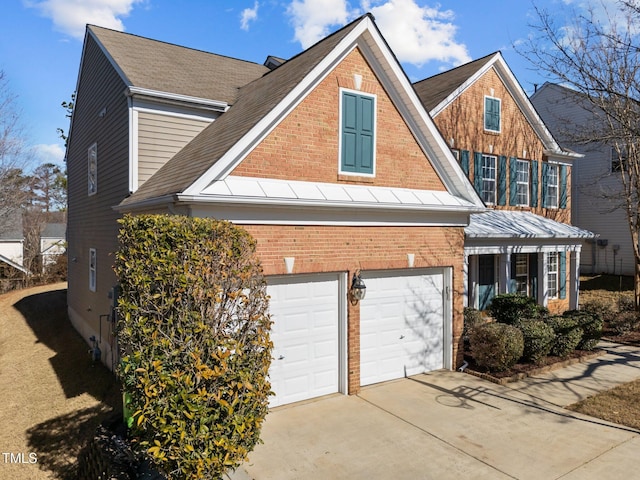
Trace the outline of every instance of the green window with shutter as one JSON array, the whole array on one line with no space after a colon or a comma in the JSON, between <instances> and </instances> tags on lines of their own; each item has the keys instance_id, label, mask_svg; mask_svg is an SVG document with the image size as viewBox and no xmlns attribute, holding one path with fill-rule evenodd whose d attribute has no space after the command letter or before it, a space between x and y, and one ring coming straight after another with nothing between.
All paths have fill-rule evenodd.
<instances>
[{"instance_id":1,"label":"green window with shutter","mask_svg":"<svg viewBox=\"0 0 640 480\"><path fill-rule=\"evenodd\" d=\"M500 132L501 124L501 103L500 99L495 98L486 96L485 97L484 127L488 131L496 132Z\"/></svg>"},{"instance_id":2,"label":"green window with shutter","mask_svg":"<svg viewBox=\"0 0 640 480\"><path fill-rule=\"evenodd\" d=\"M342 95L341 132L341 172L368 175L374 175L374 147L375 125L375 97L344 91Z\"/></svg>"},{"instance_id":3,"label":"green window with shutter","mask_svg":"<svg viewBox=\"0 0 640 480\"><path fill-rule=\"evenodd\" d=\"M534 160L531 163L531 181L530 186L531 184L530 205L532 207L538 207L538 161Z\"/></svg>"}]
</instances>

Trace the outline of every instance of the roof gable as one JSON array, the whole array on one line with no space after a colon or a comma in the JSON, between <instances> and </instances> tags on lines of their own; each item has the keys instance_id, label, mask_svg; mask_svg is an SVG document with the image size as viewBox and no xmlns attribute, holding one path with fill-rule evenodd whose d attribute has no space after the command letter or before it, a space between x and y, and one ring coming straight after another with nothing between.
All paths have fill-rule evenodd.
<instances>
[{"instance_id":1,"label":"roof gable","mask_svg":"<svg viewBox=\"0 0 640 480\"><path fill-rule=\"evenodd\" d=\"M497 52L442 74L434 76L414 84L419 97L434 118L450 105L477 82L491 71L495 72L524 117L541 141L547 155L564 158L574 158L577 154L562 149L547 128L524 91L503 58L500 52Z\"/></svg>"},{"instance_id":2,"label":"roof gable","mask_svg":"<svg viewBox=\"0 0 640 480\"><path fill-rule=\"evenodd\" d=\"M459 167L426 111L421 104L411 84L369 15L365 15L280 66L266 75L240 89L236 104L186 146L133 194L122 202L123 209L161 201L163 196L182 199L199 195L214 182L224 180L255 146L297 105L352 51L359 49L382 84L426 156L434 161L433 167L448 192L463 199L475 208L483 208L482 203Z\"/></svg>"}]
</instances>

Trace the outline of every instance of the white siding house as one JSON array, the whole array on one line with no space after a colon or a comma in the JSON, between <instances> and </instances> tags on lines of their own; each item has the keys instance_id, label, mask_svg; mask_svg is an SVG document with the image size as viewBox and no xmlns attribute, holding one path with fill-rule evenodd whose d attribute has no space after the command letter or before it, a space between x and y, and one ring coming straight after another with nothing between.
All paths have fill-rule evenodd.
<instances>
[{"instance_id":1,"label":"white siding house","mask_svg":"<svg viewBox=\"0 0 640 480\"><path fill-rule=\"evenodd\" d=\"M576 127L585 126L597 121L591 106L582 101L578 93L556 84L546 83L531 96L531 101L554 136L565 145L585 156L574 163L572 197L573 195L572 224L596 233L599 237L588 241L585 245L581 257L581 272L588 274L598 274L602 273L630 275L634 274L634 257L627 217L624 210L616 203L603 197L608 194L623 189L617 172L612 171L612 145L598 143L582 144L571 133Z\"/></svg>"}]
</instances>

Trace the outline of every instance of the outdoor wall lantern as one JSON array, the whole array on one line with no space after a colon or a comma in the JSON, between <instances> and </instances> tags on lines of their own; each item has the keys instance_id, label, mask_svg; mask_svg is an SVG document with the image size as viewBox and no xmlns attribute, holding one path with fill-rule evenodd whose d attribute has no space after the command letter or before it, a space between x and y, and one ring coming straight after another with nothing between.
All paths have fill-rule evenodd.
<instances>
[{"instance_id":1,"label":"outdoor wall lantern","mask_svg":"<svg viewBox=\"0 0 640 480\"><path fill-rule=\"evenodd\" d=\"M366 295L366 286L360 275L360 272L358 272L353 274L352 281L350 289L350 299L352 305L356 305L359 301L364 299Z\"/></svg>"}]
</instances>

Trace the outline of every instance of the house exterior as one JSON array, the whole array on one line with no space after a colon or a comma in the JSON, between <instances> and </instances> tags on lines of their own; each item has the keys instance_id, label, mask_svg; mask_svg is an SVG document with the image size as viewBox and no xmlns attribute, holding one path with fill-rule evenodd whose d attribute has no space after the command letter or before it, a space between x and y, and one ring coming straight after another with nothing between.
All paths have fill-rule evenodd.
<instances>
[{"instance_id":1,"label":"house exterior","mask_svg":"<svg viewBox=\"0 0 640 480\"><path fill-rule=\"evenodd\" d=\"M480 309L487 308L496 294L519 293L530 296L554 312L577 308L580 258L583 240L594 238L592 233L571 225L572 196L571 192L574 164L580 161L581 155L561 148L538 115L501 55L498 52L414 84L417 93L455 155L472 185L490 211L472 215L470 225L465 228L464 254L465 280L465 305Z\"/></svg>"},{"instance_id":2,"label":"house exterior","mask_svg":"<svg viewBox=\"0 0 640 480\"><path fill-rule=\"evenodd\" d=\"M60 255L64 254L66 250L66 223L45 223L40 234L40 252L43 271L49 266L55 263Z\"/></svg>"},{"instance_id":3,"label":"house exterior","mask_svg":"<svg viewBox=\"0 0 640 480\"><path fill-rule=\"evenodd\" d=\"M117 218L126 213L165 213L225 219L242 226L257 239L257 249L266 277L272 317L273 362L270 372L274 406L336 392L357 393L361 386L440 368L454 368L462 362L461 340L464 290L464 230L473 214L486 209L434 124L370 15L364 15L288 61L271 56L263 66L92 26L86 32L67 154L68 176L69 317L84 337L111 338L116 279L112 271L113 253L117 248ZM114 365L115 345L104 339L100 346L105 364ZM366 297L358 301L349 291L358 276L366 285Z\"/></svg>"},{"instance_id":4,"label":"house exterior","mask_svg":"<svg viewBox=\"0 0 640 480\"><path fill-rule=\"evenodd\" d=\"M582 272L594 274L606 273L612 274L635 275L635 259L626 211L612 200L605 199L615 192L621 192L623 189L616 166L619 158L613 150L613 145L596 142L585 143L577 140L574 133L577 127L588 126L594 122L601 121L591 105L578 93L568 88L552 83L546 83L531 96L531 101L554 136L562 140L563 144L584 155L574 168L572 223L596 233L599 237L586 243L581 260Z\"/></svg>"},{"instance_id":5,"label":"house exterior","mask_svg":"<svg viewBox=\"0 0 640 480\"><path fill-rule=\"evenodd\" d=\"M0 278L6 278L13 277L17 273L28 273L28 271L24 266L24 238L22 216L21 212L15 211L14 213L7 216L6 227L0 231Z\"/></svg>"}]
</instances>

